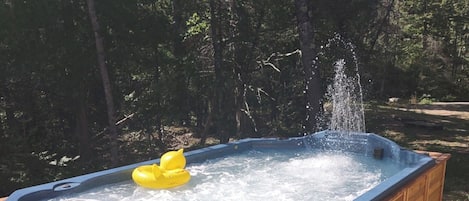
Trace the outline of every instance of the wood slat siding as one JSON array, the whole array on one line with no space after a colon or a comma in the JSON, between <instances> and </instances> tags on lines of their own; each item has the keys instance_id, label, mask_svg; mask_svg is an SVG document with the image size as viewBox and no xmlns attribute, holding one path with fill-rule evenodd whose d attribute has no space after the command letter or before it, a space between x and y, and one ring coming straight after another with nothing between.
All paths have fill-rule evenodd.
<instances>
[{"instance_id":1,"label":"wood slat siding","mask_svg":"<svg viewBox=\"0 0 469 201\"><path fill-rule=\"evenodd\" d=\"M450 154L445 154L433 152L428 152L416 151L422 153L424 153L429 155L436 160L436 165L409 182L386 199L386 201L441 201L443 196L444 181L445 177L446 165L447 161L450 157Z\"/></svg>"}]
</instances>

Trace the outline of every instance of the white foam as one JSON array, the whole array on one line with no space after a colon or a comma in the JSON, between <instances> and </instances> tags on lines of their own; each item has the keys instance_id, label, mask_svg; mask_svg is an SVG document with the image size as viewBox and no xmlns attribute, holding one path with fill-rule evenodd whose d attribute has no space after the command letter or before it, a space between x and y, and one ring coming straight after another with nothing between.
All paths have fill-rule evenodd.
<instances>
[{"instance_id":1,"label":"white foam","mask_svg":"<svg viewBox=\"0 0 469 201\"><path fill-rule=\"evenodd\" d=\"M193 164L187 167L192 176L190 182L183 186L167 190L160 190L146 189L138 186L131 181L101 187L76 195L72 198L65 198L53 199L63 201L93 201L97 200L116 201L137 201L152 200L179 201L183 200L190 201L216 201L223 200L227 201L250 200L288 201L301 200L352 200L375 186L399 170L399 166L388 162L362 156L338 153L320 153L266 152L250 151L244 154L209 161L199 164Z\"/></svg>"}]
</instances>

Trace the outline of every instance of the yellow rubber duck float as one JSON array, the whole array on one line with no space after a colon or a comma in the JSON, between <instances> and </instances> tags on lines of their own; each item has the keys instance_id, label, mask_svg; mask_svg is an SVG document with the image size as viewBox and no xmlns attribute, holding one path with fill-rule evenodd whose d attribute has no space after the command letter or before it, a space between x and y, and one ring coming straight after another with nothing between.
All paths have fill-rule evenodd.
<instances>
[{"instance_id":1,"label":"yellow rubber duck float","mask_svg":"<svg viewBox=\"0 0 469 201\"><path fill-rule=\"evenodd\" d=\"M160 166L156 165L158 164L140 166L134 169L132 173L132 178L134 182L141 186L148 188L161 189L177 187L186 183L190 180L190 175L188 171L184 169L186 164L186 160L183 154L183 149L179 149L178 151L170 151L164 154L163 155L160 160Z\"/></svg>"}]
</instances>

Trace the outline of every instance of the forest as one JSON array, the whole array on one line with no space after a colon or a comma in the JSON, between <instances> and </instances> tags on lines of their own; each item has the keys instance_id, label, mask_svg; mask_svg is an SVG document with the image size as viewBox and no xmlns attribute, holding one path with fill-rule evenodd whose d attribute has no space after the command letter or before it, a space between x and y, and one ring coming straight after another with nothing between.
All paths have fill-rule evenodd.
<instances>
[{"instance_id":1,"label":"forest","mask_svg":"<svg viewBox=\"0 0 469 201\"><path fill-rule=\"evenodd\" d=\"M230 139L270 136L289 137L327 128L322 119L325 95L334 73L333 66L341 58L352 72L358 64L365 102L386 101L392 97L420 102L469 100L469 0L203 0L133 0L0 0L0 197L8 195L16 189L104 169L159 157L167 149L171 128L187 128L199 138L202 147L210 136L226 144ZM127 142L130 137L145 139L133 144Z\"/></svg>"}]
</instances>

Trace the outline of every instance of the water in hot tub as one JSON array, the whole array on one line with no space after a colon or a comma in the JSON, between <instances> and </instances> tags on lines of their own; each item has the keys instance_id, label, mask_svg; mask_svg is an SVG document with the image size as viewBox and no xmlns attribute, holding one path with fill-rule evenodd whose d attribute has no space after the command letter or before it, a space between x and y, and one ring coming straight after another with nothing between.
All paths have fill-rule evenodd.
<instances>
[{"instance_id":1,"label":"water in hot tub","mask_svg":"<svg viewBox=\"0 0 469 201\"><path fill-rule=\"evenodd\" d=\"M402 166L386 159L380 160L356 154L336 152L310 151L257 151L251 150L244 153L211 160L201 163L190 164L186 169L191 173L191 180L186 184L177 188L158 190L140 187L131 180L124 182L106 185L78 194L74 194L63 197L52 199L54 201L145 201L149 200L170 201L228 201L267 200L271 201L280 200L284 201L309 200L352 200L374 187L403 168Z\"/></svg>"}]
</instances>

